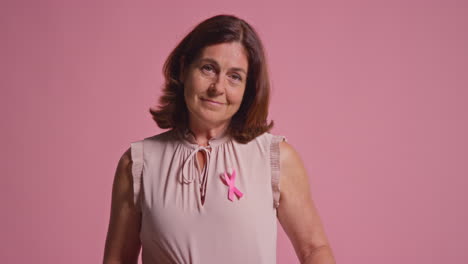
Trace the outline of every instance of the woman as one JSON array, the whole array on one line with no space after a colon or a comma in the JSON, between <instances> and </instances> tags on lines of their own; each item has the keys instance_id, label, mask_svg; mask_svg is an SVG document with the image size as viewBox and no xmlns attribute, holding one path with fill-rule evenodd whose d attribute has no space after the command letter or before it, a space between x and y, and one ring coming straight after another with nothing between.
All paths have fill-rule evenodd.
<instances>
[{"instance_id":1,"label":"woman","mask_svg":"<svg viewBox=\"0 0 468 264\"><path fill-rule=\"evenodd\" d=\"M133 143L120 159L113 183L111 214L104 255L104 263L136 263L141 247L143 263L276 263L276 217L290 239L301 263L327 264L335 263L333 255L318 214L310 196L308 178L299 155L283 136L268 133L274 123L266 124L270 89L265 56L261 42L255 30L245 21L231 15L218 15L204 21L194 28L180 43L169 56L164 66L166 82L159 109L149 109L159 127L171 130Z\"/></svg>"}]
</instances>

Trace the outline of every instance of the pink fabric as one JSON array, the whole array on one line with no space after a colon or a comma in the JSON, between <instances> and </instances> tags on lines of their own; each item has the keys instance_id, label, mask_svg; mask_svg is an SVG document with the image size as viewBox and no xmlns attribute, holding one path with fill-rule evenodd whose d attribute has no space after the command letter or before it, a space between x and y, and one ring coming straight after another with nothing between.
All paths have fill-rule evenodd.
<instances>
[{"instance_id":1,"label":"pink fabric","mask_svg":"<svg viewBox=\"0 0 468 264\"><path fill-rule=\"evenodd\" d=\"M221 263L244 263L267 264L276 263L276 248L277 228L276 209L279 204L280 192L279 142L287 139L283 136L264 133L246 144L238 143L226 134L211 139L207 147L199 146L190 132L176 133L173 129L159 134L131 143L133 165L132 169L134 184L134 201L142 214L142 225L140 233L143 264L188 263L200 264ZM206 155L206 164L200 173L196 156L197 151L204 151ZM224 177L226 181L220 180Z\"/></svg>"}]
</instances>

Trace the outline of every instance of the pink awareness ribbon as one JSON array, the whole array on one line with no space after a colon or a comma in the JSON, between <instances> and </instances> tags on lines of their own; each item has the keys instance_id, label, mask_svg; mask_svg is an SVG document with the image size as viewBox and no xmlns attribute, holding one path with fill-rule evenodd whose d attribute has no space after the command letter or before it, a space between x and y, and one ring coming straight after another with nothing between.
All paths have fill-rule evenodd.
<instances>
[{"instance_id":1,"label":"pink awareness ribbon","mask_svg":"<svg viewBox=\"0 0 468 264\"><path fill-rule=\"evenodd\" d=\"M229 173L224 172L224 178L222 178L227 185L229 186L229 190L228 195L229 200L233 201L234 199L234 192L237 196L239 200L243 195L243 194L235 185L236 172L235 169L232 169L232 173L230 176Z\"/></svg>"}]
</instances>

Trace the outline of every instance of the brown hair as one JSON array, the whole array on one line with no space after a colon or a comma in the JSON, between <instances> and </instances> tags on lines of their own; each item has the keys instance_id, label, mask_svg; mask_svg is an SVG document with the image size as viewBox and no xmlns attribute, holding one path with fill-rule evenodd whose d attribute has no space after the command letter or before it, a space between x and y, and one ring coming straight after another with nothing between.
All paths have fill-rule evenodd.
<instances>
[{"instance_id":1,"label":"brown hair","mask_svg":"<svg viewBox=\"0 0 468 264\"><path fill-rule=\"evenodd\" d=\"M265 132L270 131L275 122L267 123L268 110L270 98L270 83L264 49L258 34L247 22L233 15L216 15L201 22L186 36L182 40L170 54L163 65L163 73L165 80L163 87L163 94L159 99L158 109L149 108L153 119L161 129L172 128L183 132L188 127L188 110L184 98L183 85L179 79L180 73L185 71L188 66L199 57L204 47L216 44L236 41L242 44L248 55L248 70L246 87L240 108L232 117L227 131L237 142L246 143Z\"/></svg>"}]
</instances>

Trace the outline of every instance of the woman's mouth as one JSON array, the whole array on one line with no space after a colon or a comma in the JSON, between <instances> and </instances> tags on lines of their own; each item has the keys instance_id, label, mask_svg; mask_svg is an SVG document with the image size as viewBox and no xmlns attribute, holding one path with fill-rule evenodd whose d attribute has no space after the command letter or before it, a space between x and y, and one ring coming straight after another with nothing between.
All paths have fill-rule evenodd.
<instances>
[{"instance_id":1,"label":"woman's mouth","mask_svg":"<svg viewBox=\"0 0 468 264\"><path fill-rule=\"evenodd\" d=\"M201 98L201 100L211 104L220 105L224 104L216 101L215 101L207 99Z\"/></svg>"}]
</instances>

